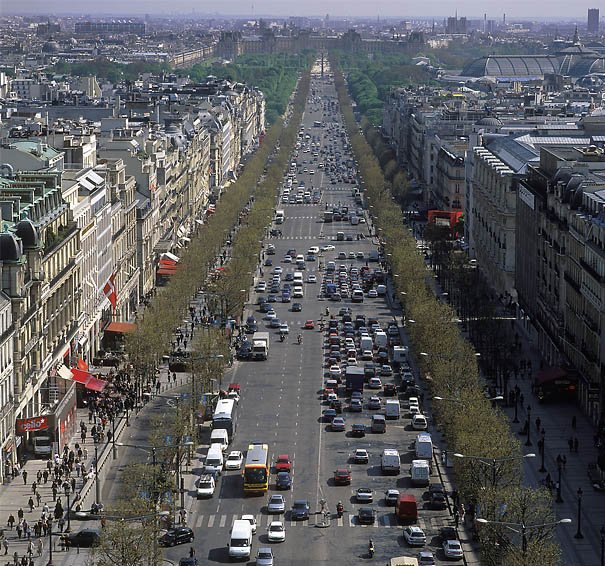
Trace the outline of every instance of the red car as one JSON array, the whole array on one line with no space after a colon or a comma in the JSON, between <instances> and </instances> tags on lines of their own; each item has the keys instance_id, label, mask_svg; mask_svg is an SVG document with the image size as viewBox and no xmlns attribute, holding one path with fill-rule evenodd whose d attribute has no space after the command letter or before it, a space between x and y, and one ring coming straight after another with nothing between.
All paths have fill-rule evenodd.
<instances>
[{"instance_id":1,"label":"red car","mask_svg":"<svg viewBox=\"0 0 605 566\"><path fill-rule=\"evenodd\" d=\"M314 321L312 320L307 320L304 325L303 328L306 329L314 329L315 327Z\"/></svg>"},{"instance_id":2,"label":"red car","mask_svg":"<svg viewBox=\"0 0 605 566\"><path fill-rule=\"evenodd\" d=\"M344 469L339 469L335 470L334 475L334 485L351 485L351 473L349 470L342 468Z\"/></svg>"},{"instance_id":3,"label":"red car","mask_svg":"<svg viewBox=\"0 0 605 566\"><path fill-rule=\"evenodd\" d=\"M289 472L291 471L292 465L291 461L288 455L282 454L283 455L278 455L276 460L275 467L276 472L286 471Z\"/></svg>"}]
</instances>

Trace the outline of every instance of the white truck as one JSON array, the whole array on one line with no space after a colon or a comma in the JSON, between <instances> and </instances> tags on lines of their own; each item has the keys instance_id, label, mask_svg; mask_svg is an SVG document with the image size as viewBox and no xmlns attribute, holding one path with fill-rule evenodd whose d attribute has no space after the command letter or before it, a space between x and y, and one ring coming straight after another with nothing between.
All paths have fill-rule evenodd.
<instances>
[{"instance_id":1,"label":"white truck","mask_svg":"<svg viewBox=\"0 0 605 566\"><path fill-rule=\"evenodd\" d=\"M430 482L430 470L429 463L425 460L413 460L412 465L410 469L411 481L412 485L417 486L428 486Z\"/></svg>"},{"instance_id":2,"label":"white truck","mask_svg":"<svg viewBox=\"0 0 605 566\"><path fill-rule=\"evenodd\" d=\"M382 454L381 461L381 469L383 474L394 474L398 475L400 472L400 456L398 451L394 449L384 449Z\"/></svg>"},{"instance_id":3,"label":"white truck","mask_svg":"<svg viewBox=\"0 0 605 566\"><path fill-rule=\"evenodd\" d=\"M260 360L265 360L268 358L269 346L269 332L257 332L253 334L252 343L253 341L252 354L253 359Z\"/></svg>"},{"instance_id":4,"label":"white truck","mask_svg":"<svg viewBox=\"0 0 605 566\"><path fill-rule=\"evenodd\" d=\"M399 419L401 410L400 408L400 404L399 400L393 399L387 399L385 405L385 415L386 419Z\"/></svg>"},{"instance_id":5,"label":"white truck","mask_svg":"<svg viewBox=\"0 0 605 566\"><path fill-rule=\"evenodd\" d=\"M401 365L407 363L408 348L404 346L393 346L393 353L392 360L393 364L397 365Z\"/></svg>"}]
</instances>

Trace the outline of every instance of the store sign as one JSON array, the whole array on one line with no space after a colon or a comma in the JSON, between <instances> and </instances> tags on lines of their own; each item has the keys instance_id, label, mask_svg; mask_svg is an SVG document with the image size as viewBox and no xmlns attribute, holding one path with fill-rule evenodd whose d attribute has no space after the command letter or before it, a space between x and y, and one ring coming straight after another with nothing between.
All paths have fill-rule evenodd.
<instances>
[{"instance_id":1,"label":"store sign","mask_svg":"<svg viewBox=\"0 0 605 566\"><path fill-rule=\"evenodd\" d=\"M35 417L16 420L16 429L18 434L23 434L36 431L44 430L48 429L49 424L48 421L48 417L44 416L38 416L40 417Z\"/></svg>"}]
</instances>

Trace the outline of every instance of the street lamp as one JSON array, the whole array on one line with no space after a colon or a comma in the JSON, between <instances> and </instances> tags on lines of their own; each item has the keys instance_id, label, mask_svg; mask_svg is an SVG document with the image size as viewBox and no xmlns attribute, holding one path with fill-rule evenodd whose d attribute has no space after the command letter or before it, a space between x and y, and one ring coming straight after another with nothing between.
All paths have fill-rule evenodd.
<instances>
[{"instance_id":1,"label":"street lamp","mask_svg":"<svg viewBox=\"0 0 605 566\"><path fill-rule=\"evenodd\" d=\"M583 492L581 488L578 488L577 493L578 506L577 517L577 531L573 538L580 539L584 538L583 534L581 530L581 516L582 502L582 498Z\"/></svg>"},{"instance_id":2,"label":"street lamp","mask_svg":"<svg viewBox=\"0 0 605 566\"><path fill-rule=\"evenodd\" d=\"M527 439L525 445L526 446L532 446L532 443L530 438L531 424L531 407L528 403L527 410Z\"/></svg>"},{"instance_id":3,"label":"street lamp","mask_svg":"<svg viewBox=\"0 0 605 566\"><path fill-rule=\"evenodd\" d=\"M49 561L46 566L53 566L53 558L52 531L52 519L49 519L47 523L48 524L49 544Z\"/></svg>"},{"instance_id":4,"label":"street lamp","mask_svg":"<svg viewBox=\"0 0 605 566\"><path fill-rule=\"evenodd\" d=\"M538 440L538 444L539 450L541 454L541 466L539 470L540 473L546 473L545 462L545 436L543 436Z\"/></svg>"},{"instance_id":5,"label":"street lamp","mask_svg":"<svg viewBox=\"0 0 605 566\"><path fill-rule=\"evenodd\" d=\"M457 458L474 460L492 468L492 487L496 487L496 467L498 463L502 463L508 461L520 460L528 458L533 458L537 455L530 453L522 455L517 455L508 457L496 458L491 458L487 457L466 455L459 453L454 453L453 456Z\"/></svg>"},{"instance_id":6,"label":"street lamp","mask_svg":"<svg viewBox=\"0 0 605 566\"><path fill-rule=\"evenodd\" d=\"M504 526L514 532L521 535L522 539L522 554L524 559L526 557L527 549L527 531L532 529L556 526L560 524L568 524L573 523L571 519L567 518L552 522L539 524L527 525L523 522L521 523L505 522L488 520L483 518L477 518L476 521L482 524L491 524Z\"/></svg>"},{"instance_id":7,"label":"street lamp","mask_svg":"<svg viewBox=\"0 0 605 566\"><path fill-rule=\"evenodd\" d=\"M560 458L558 458L557 461L558 477L556 502L558 503L562 503L563 499L561 493L562 485L561 487L562 475L562 462Z\"/></svg>"},{"instance_id":8,"label":"street lamp","mask_svg":"<svg viewBox=\"0 0 605 566\"><path fill-rule=\"evenodd\" d=\"M65 531L67 533L69 533L71 529L70 528L70 514L71 516L70 509L70 492L71 494L70 486L67 482L64 487L64 492L66 496L67 500L67 527Z\"/></svg>"},{"instance_id":9,"label":"street lamp","mask_svg":"<svg viewBox=\"0 0 605 566\"><path fill-rule=\"evenodd\" d=\"M512 422L516 424L519 423L518 414L518 401L519 395L518 390L515 389L514 394L514 411L515 409L514 417Z\"/></svg>"},{"instance_id":10,"label":"street lamp","mask_svg":"<svg viewBox=\"0 0 605 566\"><path fill-rule=\"evenodd\" d=\"M95 498L97 504L101 503L101 495L99 477L98 451L98 443L95 442L94 446L95 454Z\"/></svg>"}]
</instances>

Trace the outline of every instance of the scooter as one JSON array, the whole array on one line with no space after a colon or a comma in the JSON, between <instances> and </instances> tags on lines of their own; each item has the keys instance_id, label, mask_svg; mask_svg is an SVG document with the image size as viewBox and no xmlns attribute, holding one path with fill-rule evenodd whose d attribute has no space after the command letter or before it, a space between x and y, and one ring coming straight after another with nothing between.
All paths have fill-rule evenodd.
<instances>
[{"instance_id":1,"label":"scooter","mask_svg":"<svg viewBox=\"0 0 605 566\"><path fill-rule=\"evenodd\" d=\"M302 335L299 334L297 340L299 345L302 344Z\"/></svg>"},{"instance_id":2,"label":"scooter","mask_svg":"<svg viewBox=\"0 0 605 566\"><path fill-rule=\"evenodd\" d=\"M337 516L338 518L342 518L344 510L343 504L339 502L337 505L336 509L337 511Z\"/></svg>"},{"instance_id":3,"label":"scooter","mask_svg":"<svg viewBox=\"0 0 605 566\"><path fill-rule=\"evenodd\" d=\"M368 547L368 549L369 557L372 558L374 557L375 549L373 541L372 542L371 538Z\"/></svg>"},{"instance_id":4,"label":"scooter","mask_svg":"<svg viewBox=\"0 0 605 566\"><path fill-rule=\"evenodd\" d=\"M284 342L285 338L285 336L282 332L282 334L280 334L280 342Z\"/></svg>"}]
</instances>

